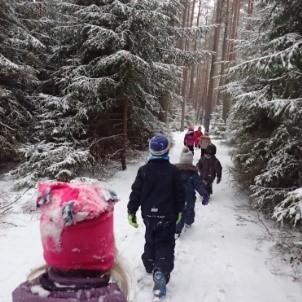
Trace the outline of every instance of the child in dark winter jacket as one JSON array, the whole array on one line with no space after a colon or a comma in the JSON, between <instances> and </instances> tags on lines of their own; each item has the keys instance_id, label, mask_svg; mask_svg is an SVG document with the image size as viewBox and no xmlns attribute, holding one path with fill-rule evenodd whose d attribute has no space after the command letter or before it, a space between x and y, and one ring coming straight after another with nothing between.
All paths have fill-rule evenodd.
<instances>
[{"instance_id":1,"label":"child in dark winter jacket","mask_svg":"<svg viewBox=\"0 0 302 302\"><path fill-rule=\"evenodd\" d=\"M41 209L40 225L42 244L44 252L44 256L47 266L40 269L39 275L25 282L15 289L12 295L12 302L62 302L85 301L96 302L102 301L111 302L126 302L127 288L125 276L122 270L115 263L113 232L113 209L116 196L95 184L39 183L39 194L36 205ZM112 283L111 278L116 279ZM123 293L119 286L123 287Z\"/></svg>"},{"instance_id":2,"label":"child in dark winter jacket","mask_svg":"<svg viewBox=\"0 0 302 302\"><path fill-rule=\"evenodd\" d=\"M200 140L200 146L201 152L201 156L205 155L206 151L207 148L210 143L211 145L211 140L209 135L206 131L205 135L202 136Z\"/></svg>"},{"instance_id":3,"label":"child in dark winter jacket","mask_svg":"<svg viewBox=\"0 0 302 302\"><path fill-rule=\"evenodd\" d=\"M206 154L202 156L197 164L197 167L199 171L200 176L205 185L209 195L213 193L212 185L216 177L217 179L217 184L219 184L221 180L222 174L222 167L220 162L216 157L216 146L213 144L209 144L206 149L205 153Z\"/></svg>"},{"instance_id":4,"label":"child in dark winter jacket","mask_svg":"<svg viewBox=\"0 0 302 302\"><path fill-rule=\"evenodd\" d=\"M169 282L170 274L174 266L174 259L175 237L176 223L184 207L184 188L179 170L169 162L169 141L164 135L156 135L150 140L149 147L151 156L147 164L139 168L136 178L132 186L132 191L129 198L128 209L128 220L131 225L137 228L136 213L139 207L141 207L141 212L144 223L146 227L144 252L142 256L142 260L147 273L153 273L154 287L154 294L160 297L164 296L166 292L166 284Z\"/></svg>"},{"instance_id":5,"label":"child in dark winter jacket","mask_svg":"<svg viewBox=\"0 0 302 302\"><path fill-rule=\"evenodd\" d=\"M180 158L180 163L175 166L180 170L182 178L185 188L185 207L180 221L176 227L176 238L180 235L184 225L189 226L194 223L195 213L195 203L196 199L195 192L196 190L203 198L202 204L204 205L208 204L208 193L204 185L199 176L197 168L193 164L193 155L188 148L185 147L182 152Z\"/></svg>"}]
</instances>

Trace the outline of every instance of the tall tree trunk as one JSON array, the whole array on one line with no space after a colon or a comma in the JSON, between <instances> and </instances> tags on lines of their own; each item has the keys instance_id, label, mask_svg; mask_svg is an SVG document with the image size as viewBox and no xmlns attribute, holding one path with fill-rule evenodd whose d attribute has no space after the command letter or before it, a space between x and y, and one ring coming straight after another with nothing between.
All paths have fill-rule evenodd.
<instances>
[{"instance_id":1,"label":"tall tree trunk","mask_svg":"<svg viewBox=\"0 0 302 302\"><path fill-rule=\"evenodd\" d=\"M228 70L230 61L229 63L228 59L230 58L229 50L230 52L230 43L228 43L229 40L232 22L232 17L231 13L230 6L230 0L227 0L227 4L225 20L225 24L224 43L225 45L223 59L224 62L222 66L222 70L221 75L222 77L220 86L224 85L228 82L227 81L224 76L226 69ZM222 117L225 123L226 123L229 114L231 101L231 98L229 94L225 93L223 96L222 107Z\"/></svg>"},{"instance_id":2,"label":"tall tree trunk","mask_svg":"<svg viewBox=\"0 0 302 302\"><path fill-rule=\"evenodd\" d=\"M194 65L190 66L187 70L188 71L187 78L187 80L185 84L186 86L186 96L187 102L189 102L192 106L192 100L191 93L192 85L191 87L192 80L191 82L192 77L194 78L195 71L194 70ZM190 12L187 26L191 28L192 28L194 21L194 17L196 2L196 0L192 0L194 1L190 4ZM191 50L192 46L192 42L189 40L187 40L186 46L186 50Z\"/></svg>"},{"instance_id":3,"label":"tall tree trunk","mask_svg":"<svg viewBox=\"0 0 302 302\"><path fill-rule=\"evenodd\" d=\"M168 121L168 115L170 103L170 93L166 91L164 92L163 92L159 99L160 104L161 106L161 110L159 116L160 121L167 123Z\"/></svg>"},{"instance_id":4,"label":"tall tree trunk","mask_svg":"<svg viewBox=\"0 0 302 302\"><path fill-rule=\"evenodd\" d=\"M189 97L195 109L195 104L196 100L194 99L194 95L195 79L197 67L195 63L191 68L190 86ZM196 22L196 26L198 27L200 23L201 9L201 4L202 0L199 0L198 7L198 13ZM197 49L198 37L195 37L194 45L193 50L196 51ZM193 14L194 14L196 3L196 1L194 0L193 5L194 5ZM192 22L191 26L193 26L193 20L192 18Z\"/></svg>"},{"instance_id":5,"label":"tall tree trunk","mask_svg":"<svg viewBox=\"0 0 302 302\"><path fill-rule=\"evenodd\" d=\"M249 18L253 15L254 5L254 0L249 0L248 5L248 12L247 10L248 18ZM251 30L252 29L251 26L250 20L247 20L247 24L246 28L247 30Z\"/></svg>"},{"instance_id":6,"label":"tall tree trunk","mask_svg":"<svg viewBox=\"0 0 302 302\"><path fill-rule=\"evenodd\" d=\"M215 72L215 64L217 59L219 43L220 30L221 26L222 9L224 2L224 0L217 0L215 22L216 26L214 30L213 44L212 49L213 54L212 54L210 66L209 83L209 85L207 97L205 107L205 112L204 123L205 131L209 133L210 121L214 98L214 90L215 78L214 80Z\"/></svg>"},{"instance_id":7,"label":"tall tree trunk","mask_svg":"<svg viewBox=\"0 0 302 302\"><path fill-rule=\"evenodd\" d=\"M183 69L182 94L182 99L181 118L181 131L185 130L184 129L185 120L186 110L186 89L187 73L187 69L185 66ZM182 23L182 27L184 28L186 27L189 8L189 0L187 0L184 5L184 9ZM186 47L186 39L184 38L182 38L181 48L183 51Z\"/></svg>"},{"instance_id":8,"label":"tall tree trunk","mask_svg":"<svg viewBox=\"0 0 302 302\"><path fill-rule=\"evenodd\" d=\"M198 74L194 91L194 97L196 100L196 105L197 109L196 116L196 122L201 122L202 110L204 98L205 84L207 87L208 83L207 77L208 79L207 69L208 63L208 59L206 59L206 60L198 65ZM202 48L208 50L209 48L208 44L210 40L210 35L208 31L205 32L204 42ZM208 16L209 12L208 7L205 13L205 24L207 27L208 23ZM200 14L199 18L200 17L203 10L203 6L202 5L203 1L201 0L199 2Z\"/></svg>"},{"instance_id":9,"label":"tall tree trunk","mask_svg":"<svg viewBox=\"0 0 302 302\"><path fill-rule=\"evenodd\" d=\"M232 26L230 39L231 39L229 54L229 61L231 62L235 60L236 59L235 46L235 42L237 38L238 34L238 28L240 16L240 14L241 0L234 0L232 9L233 11Z\"/></svg>"},{"instance_id":10,"label":"tall tree trunk","mask_svg":"<svg viewBox=\"0 0 302 302\"><path fill-rule=\"evenodd\" d=\"M254 8L254 0L249 0L248 7L248 16L252 16Z\"/></svg>"},{"instance_id":11,"label":"tall tree trunk","mask_svg":"<svg viewBox=\"0 0 302 302\"><path fill-rule=\"evenodd\" d=\"M241 0L234 0L232 6L231 15L232 16L228 17L228 21L230 21L229 27L230 27L228 36L227 40L229 41L227 48L227 54L226 54L228 62L224 67L224 73L226 68L229 68L230 64L236 59L235 42L237 38L238 34L238 30L240 15ZM229 94L225 94L223 98L222 117L225 122L226 122L228 117L231 106L231 97ZM248 12L252 14L253 6L253 1L255 0L249 0L248 7ZM223 85L227 83L223 79L222 81ZM230 11L230 6L229 9Z\"/></svg>"},{"instance_id":12,"label":"tall tree trunk","mask_svg":"<svg viewBox=\"0 0 302 302\"><path fill-rule=\"evenodd\" d=\"M122 170L126 170L127 167L126 160L127 145L128 137L128 100L126 99L124 103L123 110L123 130L122 145L121 160Z\"/></svg>"},{"instance_id":13,"label":"tall tree trunk","mask_svg":"<svg viewBox=\"0 0 302 302\"><path fill-rule=\"evenodd\" d=\"M199 121L202 119L202 114L204 106L205 100L207 94L208 80L208 63L207 61L201 66L200 73L200 79L199 83L200 83L198 91L197 89L198 97L198 103L196 120Z\"/></svg>"},{"instance_id":14,"label":"tall tree trunk","mask_svg":"<svg viewBox=\"0 0 302 302\"><path fill-rule=\"evenodd\" d=\"M219 87L220 87L226 83L225 79L225 75L224 75L226 70L228 57L228 46L229 26L229 18L230 4L230 0L226 0L226 6L224 14L224 23L225 27L224 30L223 45L222 43L221 69L219 82L218 89L218 100L220 99L221 95L221 91ZM224 103L224 98L223 101Z\"/></svg>"},{"instance_id":15,"label":"tall tree trunk","mask_svg":"<svg viewBox=\"0 0 302 302\"><path fill-rule=\"evenodd\" d=\"M194 22L194 17L196 2L196 0L193 0L193 2L191 8L190 24L190 26L192 26Z\"/></svg>"}]
</instances>

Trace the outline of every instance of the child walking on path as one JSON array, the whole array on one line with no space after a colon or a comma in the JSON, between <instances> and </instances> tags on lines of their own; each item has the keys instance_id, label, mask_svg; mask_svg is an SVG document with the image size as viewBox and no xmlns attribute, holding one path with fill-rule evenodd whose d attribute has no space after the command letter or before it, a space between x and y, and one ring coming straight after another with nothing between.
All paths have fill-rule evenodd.
<instances>
[{"instance_id":1,"label":"child walking on path","mask_svg":"<svg viewBox=\"0 0 302 302\"><path fill-rule=\"evenodd\" d=\"M195 146L196 148L200 148L201 141L203 136L203 134L201 130L201 127L198 127L198 131L197 129L194 133L194 140Z\"/></svg>"},{"instance_id":2,"label":"child walking on path","mask_svg":"<svg viewBox=\"0 0 302 302\"><path fill-rule=\"evenodd\" d=\"M194 148L195 140L194 127L190 126L188 129L187 133L185 135L184 140L184 144L192 153L193 155L194 153Z\"/></svg>"},{"instance_id":3,"label":"child walking on path","mask_svg":"<svg viewBox=\"0 0 302 302\"><path fill-rule=\"evenodd\" d=\"M211 140L208 133L204 133L206 134L202 136L200 142L201 156L201 158L204 154L205 156L206 150L209 144L211 144Z\"/></svg>"},{"instance_id":4,"label":"child walking on path","mask_svg":"<svg viewBox=\"0 0 302 302\"><path fill-rule=\"evenodd\" d=\"M166 285L169 281L171 273L174 267L174 259L175 237L176 225L178 217L180 217L184 207L184 189L180 173L176 167L169 162L169 140L163 135L156 135L150 140L149 147L151 156L147 164L139 168L136 178L132 186L132 191L130 195L128 206L128 219L130 224L137 228L136 212L141 206L141 212L144 223L146 227L144 252L142 256L142 260L147 273L153 273L154 286L153 291L155 296L161 297L166 295Z\"/></svg>"},{"instance_id":5,"label":"child walking on path","mask_svg":"<svg viewBox=\"0 0 302 302\"><path fill-rule=\"evenodd\" d=\"M197 164L197 167L199 171L200 176L206 187L206 190L210 196L213 192L212 185L216 177L217 179L217 184L219 184L221 180L222 174L222 167L220 162L216 157L216 146L213 144L209 144L206 149L205 154L206 155L202 156Z\"/></svg>"},{"instance_id":6,"label":"child walking on path","mask_svg":"<svg viewBox=\"0 0 302 302\"><path fill-rule=\"evenodd\" d=\"M193 155L188 148L184 147L184 148L180 156L180 162L175 166L180 170L185 189L185 207L180 221L176 227L176 239L181 233L184 225L190 226L194 223L195 215L195 203L196 199L195 190L203 197L202 205L208 205L208 193L200 177L199 177L197 168L193 164Z\"/></svg>"},{"instance_id":7,"label":"child walking on path","mask_svg":"<svg viewBox=\"0 0 302 302\"><path fill-rule=\"evenodd\" d=\"M93 302L105 301L110 302L126 302L127 290L127 283L125 275L115 262L113 231L113 209L116 196L94 184L41 183L39 187L39 194L36 205L41 209L40 225L42 244L44 252L44 258L47 265L40 270L40 275L22 284L13 291L12 302L59 302L63 301L70 302L74 301ZM120 283L123 291L119 288Z\"/></svg>"}]
</instances>

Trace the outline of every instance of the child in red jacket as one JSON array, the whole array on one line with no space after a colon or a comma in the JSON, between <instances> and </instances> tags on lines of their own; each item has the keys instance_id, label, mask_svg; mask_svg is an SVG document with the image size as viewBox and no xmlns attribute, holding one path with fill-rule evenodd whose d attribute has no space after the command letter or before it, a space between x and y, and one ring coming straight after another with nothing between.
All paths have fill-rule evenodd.
<instances>
[{"instance_id":1,"label":"child in red jacket","mask_svg":"<svg viewBox=\"0 0 302 302\"><path fill-rule=\"evenodd\" d=\"M203 134L201 130L201 127L198 127L198 131L197 129L194 133L194 140L195 146L196 148L200 148L200 143L203 136Z\"/></svg>"},{"instance_id":2,"label":"child in red jacket","mask_svg":"<svg viewBox=\"0 0 302 302\"><path fill-rule=\"evenodd\" d=\"M185 135L184 140L184 144L194 155L194 146L195 142L194 129L191 125Z\"/></svg>"}]
</instances>

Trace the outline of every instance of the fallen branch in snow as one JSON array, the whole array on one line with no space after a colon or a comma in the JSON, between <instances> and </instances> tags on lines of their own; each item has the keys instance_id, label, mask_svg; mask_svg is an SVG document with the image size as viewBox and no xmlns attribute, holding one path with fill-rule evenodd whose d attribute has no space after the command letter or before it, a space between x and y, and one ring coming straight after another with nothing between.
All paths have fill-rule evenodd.
<instances>
[{"instance_id":1,"label":"fallen branch in snow","mask_svg":"<svg viewBox=\"0 0 302 302\"><path fill-rule=\"evenodd\" d=\"M118 154L124 150L122 149L117 149L116 151L108 156L109 159L113 158Z\"/></svg>"},{"instance_id":2,"label":"fallen branch in snow","mask_svg":"<svg viewBox=\"0 0 302 302\"><path fill-rule=\"evenodd\" d=\"M124 134L116 134L118 135L114 135L106 137L101 138L95 141L91 144L89 148L91 148L95 145L101 142L102 141L104 141L112 139L118 137L120 137Z\"/></svg>"},{"instance_id":3,"label":"fallen branch in snow","mask_svg":"<svg viewBox=\"0 0 302 302\"><path fill-rule=\"evenodd\" d=\"M0 224L6 224L11 225L15 227L19 227L21 226L10 222L0 222Z\"/></svg>"},{"instance_id":4,"label":"fallen branch in snow","mask_svg":"<svg viewBox=\"0 0 302 302\"><path fill-rule=\"evenodd\" d=\"M0 207L0 208L2 211L0 212L0 216L6 214L11 208L12 210L12 205L14 204L22 198L25 194L27 192L32 188L33 188L34 185L33 185L31 186L30 186L26 189L25 189L21 195L20 195L15 199L7 204L4 205Z\"/></svg>"},{"instance_id":5,"label":"fallen branch in snow","mask_svg":"<svg viewBox=\"0 0 302 302\"><path fill-rule=\"evenodd\" d=\"M273 237L273 235L270 230L267 226L263 220L260 216L260 213L257 209L257 217L261 224L263 225L270 237Z\"/></svg>"},{"instance_id":6,"label":"fallen branch in snow","mask_svg":"<svg viewBox=\"0 0 302 302\"><path fill-rule=\"evenodd\" d=\"M4 215L5 214L10 210L12 209L12 206L7 206L9 207L0 207L2 208L0 209L5 208L4 210L0 212L0 215Z\"/></svg>"}]
</instances>

